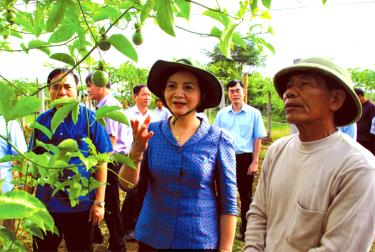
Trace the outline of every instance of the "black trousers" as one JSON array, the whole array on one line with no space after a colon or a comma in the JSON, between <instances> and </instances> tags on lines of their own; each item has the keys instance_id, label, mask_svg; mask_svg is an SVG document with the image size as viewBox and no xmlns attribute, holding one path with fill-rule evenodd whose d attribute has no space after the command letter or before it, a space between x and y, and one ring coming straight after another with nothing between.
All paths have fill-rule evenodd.
<instances>
[{"instance_id":1,"label":"black trousers","mask_svg":"<svg viewBox=\"0 0 375 252\"><path fill-rule=\"evenodd\" d=\"M244 234L246 230L246 225L247 221L246 218L246 214L252 201L252 190L253 180L254 176L252 174L251 176L247 174L248 169L253 159L252 153L246 153L242 154L236 154L236 161L237 185L240 198L241 206L241 225L240 230L241 234Z\"/></svg>"},{"instance_id":2,"label":"black trousers","mask_svg":"<svg viewBox=\"0 0 375 252\"><path fill-rule=\"evenodd\" d=\"M108 249L112 251L125 251L125 244L123 240L124 232L122 225L122 218L120 208L119 185L118 177L118 173L122 164L117 165L112 163L108 163L108 169L111 169L112 171L108 171L107 180L107 184L105 194L105 214L104 219L108 228L109 234L109 245ZM112 172L113 171L117 173L115 174Z\"/></svg>"},{"instance_id":3,"label":"black trousers","mask_svg":"<svg viewBox=\"0 0 375 252\"><path fill-rule=\"evenodd\" d=\"M136 223L142 207L143 203L143 196L140 196L138 192L139 192L138 188L133 189L135 190L129 191L127 193L122 206L121 213L123 221L123 227L125 232L127 232L134 231Z\"/></svg>"},{"instance_id":4,"label":"black trousers","mask_svg":"<svg viewBox=\"0 0 375 252\"><path fill-rule=\"evenodd\" d=\"M37 237L33 237L33 251L58 251L58 248L63 238L64 238L68 251L93 251L93 228L92 224L88 220L89 212L78 212L76 213L62 213L64 214L51 213L58 231L58 234L54 234L50 232L47 232L43 239Z\"/></svg>"}]
</instances>

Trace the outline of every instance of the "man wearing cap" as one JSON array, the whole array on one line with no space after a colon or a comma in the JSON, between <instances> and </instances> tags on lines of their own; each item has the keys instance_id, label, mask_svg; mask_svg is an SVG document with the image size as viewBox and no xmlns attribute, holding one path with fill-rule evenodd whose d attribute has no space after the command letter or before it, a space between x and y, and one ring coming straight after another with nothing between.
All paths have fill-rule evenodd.
<instances>
[{"instance_id":1,"label":"man wearing cap","mask_svg":"<svg viewBox=\"0 0 375 252\"><path fill-rule=\"evenodd\" d=\"M108 163L108 170L107 184L105 194L105 205L106 209L105 216L105 221L107 225L110 236L108 249L111 251L125 251L125 245L123 239L124 234L120 209L119 185L117 172L118 173L120 168L120 164ZM127 125L118 122L108 118L105 118L107 132L110 138L113 148L113 154L123 153L123 154L127 155L132 141L132 137L131 128ZM95 86L92 81L92 74L89 74L86 78L86 83L88 87L88 93L90 99L97 102L96 108L98 109L104 106L115 106L122 107L121 103L110 93L110 83L102 87Z\"/></svg>"},{"instance_id":2,"label":"man wearing cap","mask_svg":"<svg viewBox=\"0 0 375 252\"><path fill-rule=\"evenodd\" d=\"M375 155L375 135L370 132L371 128L372 120L375 116L375 105L365 98L363 90L359 88L355 88L354 90L358 97L362 106L362 115L358 121L357 124L357 141Z\"/></svg>"},{"instance_id":3,"label":"man wearing cap","mask_svg":"<svg viewBox=\"0 0 375 252\"><path fill-rule=\"evenodd\" d=\"M157 116L158 116L159 120L164 120L168 119L168 118L171 114L169 110L163 106L163 103L161 99L160 98L156 98L155 101L156 107L154 111Z\"/></svg>"},{"instance_id":4,"label":"man wearing cap","mask_svg":"<svg viewBox=\"0 0 375 252\"><path fill-rule=\"evenodd\" d=\"M353 89L349 74L330 60L323 58L307 58L294 65L280 70L274 77L275 88L284 102L287 121L296 125L299 133L279 139L271 145L263 162L261 175L254 200L247 215L248 221L245 237L244 251L357 251L369 251L375 234L375 157L367 150L347 135L338 130L337 127L351 124L361 116L361 105Z\"/></svg>"},{"instance_id":5,"label":"man wearing cap","mask_svg":"<svg viewBox=\"0 0 375 252\"><path fill-rule=\"evenodd\" d=\"M258 170L258 164L261 147L261 139L266 136L266 132L261 114L259 110L245 103L244 100L245 94L244 85L241 81L235 80L231 80L227 85L228 94L231 104L220 111L215 119L214 124L229 131L234 140L236 155L236 165L237 183L241 206L241 220L240 233L237 238L242 241L244 241L244 235L246 228L246 214L252 201L252 188L254 175Z\"/></svg>"}]
</instances>

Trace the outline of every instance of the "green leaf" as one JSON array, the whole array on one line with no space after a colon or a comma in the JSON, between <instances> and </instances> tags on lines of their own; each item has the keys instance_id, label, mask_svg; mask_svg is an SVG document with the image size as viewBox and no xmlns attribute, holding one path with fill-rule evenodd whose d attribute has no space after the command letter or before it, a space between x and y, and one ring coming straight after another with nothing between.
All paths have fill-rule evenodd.
<instances>
[{"instance_id":1,"label":"green leaf","mask_svg":"<svg viewBox=\"0 0 375 252\"><path fill-rule=\"evenodd\" d=\"M53 107L60 105L71 103L75 103L78 102L74 99L69 97L64 97L62 98L56 99L50 103L50 106Z\"/></svg>"},{"instance_id":2,"label":"green leaf","mask_svg":"<svg viewBox=\"0 0 375 252\"><path fill-rule=\"evenodd\" d=\"M254 0L250 1L250 7L252 12L256 12L256 11L258 7L258 0Z\"/></svg>"},{"instance_id":3,"label":"green leaf","mask_svg":"<svg viewBox=\"0 0 375 252\"><path fill-rule=\"evenodd\" d=\"M125 115L125 114L119 111L114 111L106 113L104 117L117 121L121 123L129 125L129 123L126 116Z\"/></svg>"},{"instance_id":4,"label":"green leaf","mask_svg":"<svg viewBox=\"0 0 375 252\"><path fill-rule=\"evenodd\" d=\"M96 22L101 20L113 18L111 19L117 19L121 14L121 13L118 9L108 5L103 8L99 8L98 11L96 11L93 17L93 21Z\"/></svg>"},{"instance_id":5,"label":"green leaf","mask_svg":"<svg viewBox=\"0 0 375 252\"><path fill-rule=\"evenodd\" d=\"M212 27L211 31L210 32L211 35L219 38L221 37L222 31L217 27Z\"/></svg>"},{"instance_id":6,"label":"green leaf","mask_svg":"<svg viewBox=\"0 0 375 252\"><path fill-rule=\"evenodd\" d=\"M1 227L0 225L0 238L3 237L5 241L6 240L11 241L15 240L15 236L13 232L12 232L8 229L4 227ZM1 238L0 241L2 240ZM1 245L0 247L1 249Z\"/></svg>"},{"instance_id":7,"label":"green leaf","mask_svg":"<svg viewBox=\"0 0 375 252\"><path fill-rule=\"evenodd\" d=\"M15 105L11 107L8 109L9 111L7 115L7 120L13 120L34 113L39 112L39 111L41 107L41 101L39 98L32 96L28 96L30 97L24 97L18 100Z\"/></svg>"},{"instance_id":8,"label":"green leaf","mask_svg":"<svg viewBox=\"0 0 375 252\"><path fill-rule=\"evenodd\" d=\"M184 18L189 21L190 13L191 4L190 1L182 0L175 0L176 5L177 5L180 10L181 11L177 14L180 16L183 18Z\"/></svg>"},{"instance_id":9,"label":"green leaf","mask_svg":"<svg viewBox=\"0 0 375 252\"><path fill-rule=\"evenodd\" d=\"M72 119L74 124L76 124L78 120L79 112L79 106L75 106L72 111Z\"/></svg>"},{"instance_id":10,"label":"green leaf","mask_svg":"<svg viewBox=\"0 0 375 252\"><path fill-rule=\"evenodd\" d=\"M53 32L55 29L61 22L63 18L64 14L64 8L65 10L64 4L64 0L59 0L61 1L55 1L50 11L48 19L46 25L46 31L49 32Z\"/></svg>"},{"instance_id":11,"label":"green leaf","mask_svg":"<svg viewBox=\"0 0 375 252\"><path fill-rule=\"evenodd\" d=\"M270 9L271 5L271 0L262 0L263 5L267 8ZM326 0L323 0L323 5L324 3L324 1Z\"/></svg>"},{"instance_id":12,"label":"green leaf","mask_svg":"<svg viewBox=\"0 0 375 252\"><path fill-rule=\"evenodd\" d=\"M137 53L132 44L124 35L120 34L112 34L108 39L108 40L115 48L126 56L136 62L138 61L138 57Z\"/></svg>"},{"instance_id":13,"label":"green leaf","mask_svg":"<svg viewBox=\"0 0 375 252\"><path fill-rule=\"evenodd\" d=\"M75 60L68 54L64 53L55 53L50 56L50 58L63 62L72 66L76 65L75 64Z\"/></svg>"},{"instance_id":14,"label":"green leaf","mask_svg":"<svg viewBox=\"0 0 375 252\"><path fill-rule=\"evenodd\" d=\"M246 49L246 44L244 39L242 39L241 34L240 34L236 32L234 32L233 35L232 39L233 43L237 44L238 45L245 49Z\"/></svg>"},{"instance_id":15,"label":"green leaf","mask_svg":"<svg viewBox=\"0 0 375 252\"><path fill-rule=\"evenodd\" d=\"M227 26L230 22L230 20L226 14L218 11L210 10L206 10L208 11L203 12L203 15L210 17L216 20L221 23L225 26Z\"/></svg>"},{"instance_id":16,"label":"green leaf","mask_svg":"<svg viewBox=\"0 0 375 252\"><path fill-rule=\"evenodd\" d=\"M147 1L142 7L140 15L140 24L142 25L147 18L149 17L151 10L153 10L154 6L155 6L156 2L155 0L147 0Z\"/></svg>"},{"instance_id":17,"label":"green leaf","mask_svg":"<svg viewBox=\"0 0 375 252\"><path fill-rule=\"evenodd\" d=\"M233 24L228 25L221 35L221 38L219 44L219 48L223 55L227 57L227 58L231 58L230 51L230 44L234 30L237 26L237 24Z\"/></svg>"},{"instance_id":18,"label":"green leaf","mask_svg":"<svg viewBox=\"0 0 375 252\"><path fill-rule=\"evenodd\" d=\"M0 83L0 91L1 89L0 96L0 114L2 114L5 120L8 121L7 118L9 111L9 105L10 107L15 94L15 90L14 88L4 84Z\"/></svg>"},{"instance_id":19,"label":"green leaf","mask_svg":"<svg viewBox=\"0 0 375 252\"><path fill-rule=\"evenodd\" d=\"M136 167L133 161L127 156L123 154L114 154L113 156L112 154L112 159L117 163L122 163L126 165L126 166L131 168L135 170L136 168Z\"/></svg>"},{"instance_id":20,"label":"green leaf","mask_svg":"<svg viewBox=\"0 0 375 252\"><path fill-rule=\"evenodd\" d=\"M75 26L71 24L62 24L53 32L48 41L50 43L55 43L64 42L68 40L74 35L75 31Z\"/></svg>"},{"instance_id":21,"label":"green leaf","mask_svg":"<svg viewBox=\"0 0 375 252\"><path fill-rule=\"evenodd\" d=\"M60 124L68 115L74 108L78 103L76 102L74 103L70 103L66 104L63 106L58 108L56 112L52 118L51 123L51 129L53 133L55 132L57 128Z\"/></svg>"},{"instance_id":22,"label":"green leaf","mask_svg":"<svg viewBox=\"0 0 375 252\"><path fill-rule=\"evenodd\" d=\"M117 106L104 106L100 108L96 111L96 119L99 119L105 117L105 114L112 111L116 111L121 109L121 107Z\"/></svg>"},{"instance_id":23,"label":"green leaf","mask_svg":"<svg viewBox=\"0 0 375 252\"><path fill-rule=\"evenodd\" d=\"M0 219L20 219L29 218L37 212L42 211L47 212L45 205L35 197L28 193L24 191L19 190L15 190L4 194L0 194Z\"/></svg>"},{"instance_id":24,"label":"green leaf","mask_svg":"<svg viewBox=\"0 0 375 252\"><path fill-rule=\"evenodd\" d=\"M29 50L30 49L38 49L42 51L48 55L50 54L50 49L48 47L49 44L46 42L38 40L33 40L28 43Z\"/></svg>"},{"instance_id":25,"label":"green leaf","mask_svg":"<svg viewBox=\"0 0 375 252\"><path fill-rule=\"evenodd\" d=\"M159 1L159 5L156 14L156 19L159 26L163 31L172 36L175 36L174 27L174 15L173 8L172 4L173 4L171 0L162 0L164 1Z\"/></svg>"}]
</instances>

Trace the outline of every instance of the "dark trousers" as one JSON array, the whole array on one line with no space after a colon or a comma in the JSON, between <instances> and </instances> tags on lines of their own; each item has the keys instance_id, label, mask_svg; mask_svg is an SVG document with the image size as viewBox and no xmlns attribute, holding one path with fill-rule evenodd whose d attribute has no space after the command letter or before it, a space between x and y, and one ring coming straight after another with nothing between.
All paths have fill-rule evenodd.
<instances>
[{"instance_id":1,"label":"dark trousers","mask_svg":"<svg viewBox=\"0 0 375 252\"><path fill-rule=\"evenodd\" d=\"M33 251L58 251L58 247L62 240L64 238L68 251L93 251L93 241L92 237L93 233L93 228L92 224L88 220L89 212L79 212L75 213L65 213L61 214L51 213L58 231L58 234L52 234L51 232L47 232L43 239L37 237L33 237Z\"/></svg>"},{"instance_id":2,"label":"dark trousers","mask_svg":"<svg viewBox=\"0 0 375 252\"><path fill-rule=\"evenodd\" d=\"M252 174L251 176L247 174L248 168L252 161L253 157L252 153L246 153L242 154L236 154L236 161L237 185L240 198L241 206L241 225L240 230L241 234L244 234L246 230L246 225L247 221L246 218L246 214L252 201L252 190L253 180L254 176Z\"/></svg>"},{"instance_id":3,"label":"dark trousers","mask_svg":"<svg viewBox=\"0 0 375 252\"><path fill-rule=\"evenodd\" d=\"M129 232L134 231L136 223L142 207L143 203L143 197L141 198L139 197L138 188L135 189L127 192L125 198L123 202L121 213L123 221L123 227L125 231L125 232Z\"/></svg>"},{"instance_id":4,"label":"dark trousers","mask_svg":"<svg viewBox=\"0 0 375 252\"><path fill-rule=\"evenodd\" d=\"M108 249L112 251L125 251L125 244L123 240L124 233L122 225L122 218L120 208L119 185L118 178L118 174L121 164L115 165L117 164L108 163L108 169L111 169L112 171L108 171L107 182L105 194L105 214L104 218L109 232L109 245ZM113 170L116 174L112 173Z\"/></svg>"}]
</instances>

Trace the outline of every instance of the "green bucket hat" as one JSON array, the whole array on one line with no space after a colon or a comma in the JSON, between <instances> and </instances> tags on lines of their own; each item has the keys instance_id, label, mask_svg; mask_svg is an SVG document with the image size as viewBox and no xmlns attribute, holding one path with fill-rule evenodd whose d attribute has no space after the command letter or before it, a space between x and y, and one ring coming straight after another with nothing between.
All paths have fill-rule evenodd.
<instances>
[{"instance_id":1,"label":"green bucket hat","mask_svg":"<svg viewBox=\"0 0 375 252\"><path fill-rule=\"evenodd\" d=\"M353 88L353 84L350 76L348 72L330 60L325 58L315 57L313 58L306 58L291 66L282 69L275 74L274 79L274 86L280 97L282 98L285 91L288 79L293 75L299 72L313 72L329 78L328 79L333 82L328 82L328 86L330 83L342 88L346 93L346 98L341 108L335 112L335 120L336 126L344 126L356 122L361 117L362 111L362 106Z\"/></svg>"},{"instance_id":2,"label":"green bucket hat","mask_svg":"<svg viewBox=\"0 0 375 252\"><path fill-rule=\"evenodd\" d=\"M185 59L181 59L176 62L172 62L160 60L156 61L151 68L148 76L147 85L151 92L155 94L157 97L161 98L165 105L164 91L167 81L170 76L176 72L181 71L187 71L192 73L198 78L199 84L201 91L202 96L202 100L200 104L197 108L197 112L203 112L204 109L217 107L220 103L222 98L222 88L219 82L215 76L208 72L202 69L193 66L189 61Z\"/></svg>"}]
</instances>

